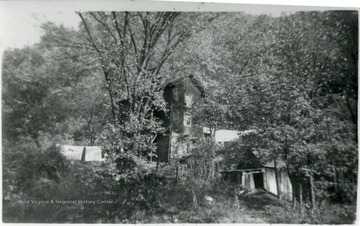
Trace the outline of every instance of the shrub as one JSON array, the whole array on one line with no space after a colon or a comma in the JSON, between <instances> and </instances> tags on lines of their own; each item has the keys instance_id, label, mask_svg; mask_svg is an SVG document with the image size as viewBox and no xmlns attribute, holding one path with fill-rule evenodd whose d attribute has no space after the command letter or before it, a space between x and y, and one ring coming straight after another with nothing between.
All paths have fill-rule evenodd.
<instances>
[{"instance_id":1,"label":"shrub","mask_svg":"<svg viewBox=\"0 0 360 226\"><path fill-rule=\"evenodd\" d=\"M47 201L66 200L102 200L107 199L116 201L122 198L117 195L117 183L108 173L106 167L101 165L86 164L79 162L69 162L61 154L57 148L53 147L43 150L29 148L17 147L19 149L8 150L4 152L4 160L8 168L4 171L4 201L3 216L4 222L35 222L39 223L52 222L93 222L106 216L115 215L113 205L89 205L76 203L69 205L46 203ZM42 204L34 204L31 200L44 201ZM21 200L29 203L19 202ZM113 203L117 206L117 201Z\"/></svg>"},{"instance_id":2,"label":"shrub","mask_svg":"<svg viewBox=\"0 0 360 226\"><path fill-rule=\"evenodd\" d=\"M335 188L335 184L334 183L323 180L315 183L314 182L315 186L316 195L315 195L317 203L329 202L343 204L352 204L356 203L357 195L357 185L353 183L344 183L338 184L337 188Z\"/></svg>"}]
</instances>

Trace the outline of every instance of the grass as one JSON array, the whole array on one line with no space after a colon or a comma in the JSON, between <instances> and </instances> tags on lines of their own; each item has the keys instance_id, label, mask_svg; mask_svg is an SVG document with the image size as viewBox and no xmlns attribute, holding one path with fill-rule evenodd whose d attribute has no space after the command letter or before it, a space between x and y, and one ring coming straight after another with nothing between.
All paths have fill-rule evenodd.
<instances>
[{"instance_id":1,"label":"grass","mask_svg":"<svg viewBox=\"0 0 360 226\"><path fill-rule=\"evenodd\" d=\"M138 180L133 183L121 184L115 181L108 173L108 166L76 163L69 163L60 157L54 158L55 152L48 152L26 156L21 164L15 164L11 167L4 168L3 221L9 223L281 223L338 224L350 224L354 222L356 206L349 204L323 204L312 211L304 208L300 213L299 209L293 209L289 203L278 199L274 196L264 191L260 191L238 195L239 188L225 183L220 180L213 179L207 182L195 179L176 184L172 181L166 180L158 182L146 182L142 180ZM104 200L109 199L115 202L111 205L89 205L85 204L63 205L43 204L39 205L23 204L16 202L20 200L32 200L40 200ZM214 200L211 204L203 199L205 195L211 196ZM195 193L197 203L193 202ZM48 158L54 160L49 163ZM29 168L37 170L28 171Z\"/></svg>"},{"instance_id":2,"label":"grass","mask_svg":"<svg viewBox=\"0 0 360 226\"><path fill-rule=\"evenodd\" d=\"M279 200L274 196L264 191L258 191L251 194L247 194L239 196L238 200L227 196L211 194L215 201L211 204L201 203L197 206L188 205L185 209L183 205L178 205L170 201L160 208L154 209L150 211L139 210L135 211L132 217L120 223L273 223L302 224L352 224L355 220L355 212L356 208L354 206L330 204L311 211L304 207L300 213L299 209L293 209L289 202L285 201Z\"/></svg>"}]
</instances>

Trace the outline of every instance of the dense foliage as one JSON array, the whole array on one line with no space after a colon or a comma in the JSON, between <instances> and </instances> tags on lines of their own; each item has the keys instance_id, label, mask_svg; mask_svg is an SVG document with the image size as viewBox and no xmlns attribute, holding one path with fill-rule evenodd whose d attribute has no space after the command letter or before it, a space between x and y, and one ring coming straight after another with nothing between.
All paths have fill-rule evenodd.
<instances>
[{"instance_id":1,"label":"dense foliage","mask_svg":"<svg viewBox=\"0 0 360 226\"><path fill-rule=\"evenodd\" d=\"M241 203L251 209L251 202L259 202L260 210L266 203L261 202L261 196L237 196L237 188L229 186L218 180L214 172L216 162L221 159L230 164L234 164L244 157L239 143L234 143L221 150L210 140L198 141L193 151L194 167L184 182L176 185L149 170L146 164L154 155L156 136L167 132L155 113L167 111L162 88L168 79L196 73L206 88L206 100L194 110L194 124L209 127L212 135L216 129L256 130L256 139L251 140L245 150L255 150L263 162L278 158L282 159L290 170L311 172L316 178L318 211L298 214L285 203L266 197L270 208L260 216L268 222L342 223L352 221L356 196L358 157L357 131L358 71L358 13L351 11L309 11L274 17L265 15L253 16L240 13L121 12L78 12L81 22L77 30L49 23L43 25L44 33L40 43L29 47L5 51L2 64L3 154L4 220L10 222L190 222L249 222L227 214ZM88 165L66 160L55 147L55 143L62 144L101 145L109 161L104 165ZM68 200L77 199L114 199L113 205L94 206L83 204L68 207L40 204L36 209L13 200L47 200L51 199ZM335 189L331 179L338 168L345 172L346 185ZM215 196L215 207L203 200L206 195ZM45 210L52 212L51 216L42 214ZM286 211L285 217L275 214ZM274 214L274 218L268 219L268 214Z\"/></svg>"}]
</instances>

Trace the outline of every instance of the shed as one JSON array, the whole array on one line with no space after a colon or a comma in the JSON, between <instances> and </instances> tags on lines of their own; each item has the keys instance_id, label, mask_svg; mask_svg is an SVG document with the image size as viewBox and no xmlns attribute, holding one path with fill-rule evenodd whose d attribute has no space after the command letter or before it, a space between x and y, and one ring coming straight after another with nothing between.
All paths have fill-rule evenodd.
<instances>
[{"instance_id":1,"label":"shed","mask_svg":"<svg viewBox=\"0 0 360 226\"><path fill-rule=\"evenodd\" d=\"M242 159L234 168L220 171L223 179L232 183L241 184L242 186L250 191L254 191L256 189L262 189L267 191L275 195L278 195L278 189L280 192L280 198L288 200L292 200L292 188L290 178L287 171L285 163L281 160L276 160L276 168L275 165L275 161L265 163L261 163L261 162L254 152L249 149L241 150L245 152L244 159ZM277 188L279 183L279 189Z\"/></svg>"},{"instance_id":2,"label":"shed","mask_svg":"<svg viewBox=\"0 0 360 226\"><path fill-rule=\"evenodd\" d=\"M94 162L100 162L105 160L104 156L102 152L101 147L97 146L79 146L67 145L63 145L60 147L60 151L66 158L67 159L73 161Z\"/></svg>"}]
</instances>

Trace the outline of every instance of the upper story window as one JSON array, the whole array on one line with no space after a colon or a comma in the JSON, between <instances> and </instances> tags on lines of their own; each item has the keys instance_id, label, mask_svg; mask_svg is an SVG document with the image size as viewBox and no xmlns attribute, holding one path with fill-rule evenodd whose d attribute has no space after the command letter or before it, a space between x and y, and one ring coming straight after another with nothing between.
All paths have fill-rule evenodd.
<instances>
[{"instance_id":1,"label":"upper story window","mask_svg":"<svg viewBox=\"0 0 360 226\"><path fill-rule=\"evenodd\" d=\"M186 92L185 95L185 106L189 108L193 107L192 106L193 101L193 97L191 93Z\"/></svg>"},{"instance_id":2,"label":"upper story window","mask_svg":"<svg viewBox=\"0 0 360 226\"><path fill-rule=\"evenodd\" d=\"M184 117L184 126L187 127L191 127L191 114L187 112L185 112Z\"/></svg>"}]
</instances>

